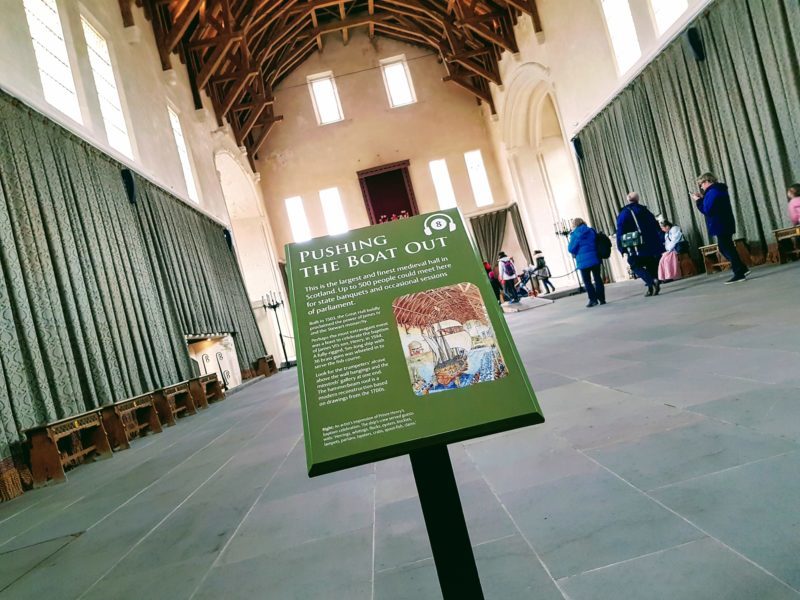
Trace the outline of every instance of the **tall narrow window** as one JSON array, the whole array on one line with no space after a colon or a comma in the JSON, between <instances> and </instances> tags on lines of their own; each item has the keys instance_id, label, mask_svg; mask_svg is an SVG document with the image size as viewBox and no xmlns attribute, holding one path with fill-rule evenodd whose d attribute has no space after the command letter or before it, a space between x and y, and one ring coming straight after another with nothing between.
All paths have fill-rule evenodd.
<instances>
[{"instance_id":1,"label":"tall narrow window","mask_svg":"<svg viewBox=\"0 0 800 600\"><path fill-rule=\"evenodd\" d=\"M632 14L630 9L629 0L602 0L602 5L608 30L615 56L619 73L624 74L641 58L641 51Z\"/></svg>"},{"instance_id":2,"label":"tall narrow window","mask_svg":"<svg viewBox=\"0 0 800 600\"><path fill-rule=\"evenodd\" d=\"M329 234L334 235L347 232L349 230L345 216L338 188L334 187L319 191L320 199L327 228Z\"/></svg>"},{"instance_id":3,"label":"tall narrow window","mask_svg":"<svg viewBox=\"0 0 800 600\"><path fill-rule=\"evenodd\" d=\"M77 122L82 123L82 119L74 80L58 10L55 0L23 0L24 7L37 63L45 100L52 105Z\"/></svg>"},{"instance_id":4,"label":"tall narrow window","mask_svg":"<svg viewBox=\"0 0 800 600\"><path fill-rule=\"evenodd\" d=\"M446 161L445 159L439 159L430 162L429 167L433 181L440 209L455 208L457 203Z\"/></svg>"},{"instance_id":5,"label":"tall narrow window","mask_svg":"<svg viewBox=\"0 0 800 600\"><path fill-rule=\"evenodd\" d=\"M293 236L293 242L303 242L311 239L311 235L305 211L303 205L302 197L296 196L285 199L285 204Z\"/></svg>"},{"instance_id":6,"label":"tall narrow window","mask_svg":"<svg viewBox=\"0 0 800 600\"><path fill-rule=\"evenodd\" d=\"M186 145L180 121L178 116L172 108L168 106L168 110L170 122L178 152L182 169L186 183L188 196L194 202L199 203L199 198L190 161L188 149Z\"/></svg>"},{"instance_id":7,"label":"tall narrow window","mask_svg":"<svg viewBox=\"0 0 800 600\"><path fill-rule=\"evenodd\" d=\"M332 71L308 76L308 84L319 125L328 124L344 120L343 113Z\"/></svg>"},{"instance_id":8,"label":"tall narrow window","mask_svg":"<svg viewBox=\"0 0 800 600\"><path fill-rule=\"evenodd\" d=\"M480 150L476 150L465 153L465 160L472 189L475 200L477 206L487 206L494 203L490 185Z\"/></svg>"},{"instance_id":9,"label":"tall narrow window","mask_svg":"<svg viewBox=\"0 0 800 600\"><path fill-rule=\"evenodd\" d=\"M651 5L656 26L659 36L667 31L688 8L688 0L651 0Z\"/></svg>"},{"instance_id":10,"label":"tall narrow window","mask_svg":"<svg viewBox=\"0 0 800 600\"><path fill-rule=\"evenodd\" d=\"M380 60L385 85L390 104L392 108L408 105L416 102L416 98L412 82L404 54L399 56Z\"/></svg>"},{"instance_id":11,"label":"tall narrow window","mask_svg":"<svg viewBox=\"0 0 800 600\"><path fill-rule=\"evenodd\" d=\"M88 50L89 58L107 137L109 144L114 148L129 157L133 157L132 149L124 114L109 50L106 40L85 18L81 17L82 26Z\"/></svg>"}]
</instances>

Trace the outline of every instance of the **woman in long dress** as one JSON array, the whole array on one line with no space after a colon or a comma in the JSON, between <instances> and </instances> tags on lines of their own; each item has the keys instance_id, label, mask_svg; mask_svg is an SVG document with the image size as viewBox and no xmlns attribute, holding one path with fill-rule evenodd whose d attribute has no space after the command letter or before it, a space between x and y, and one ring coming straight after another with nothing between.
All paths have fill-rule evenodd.
<instances>
[{"instance_id":1,"label":"woman in long dress","mask_svg":"<svg viewBox=\"0 0 800 600\"><path fill-rule=\"evenodd\" d=\"M658 280L663 281L677 280L681 278L679 255L686 243L682 232L679 226L673 224L668 221L664 221L661 225L662 230L665 234L664 242L665 250L659 262L658 273Z\"/></svg>"}]
</instances>

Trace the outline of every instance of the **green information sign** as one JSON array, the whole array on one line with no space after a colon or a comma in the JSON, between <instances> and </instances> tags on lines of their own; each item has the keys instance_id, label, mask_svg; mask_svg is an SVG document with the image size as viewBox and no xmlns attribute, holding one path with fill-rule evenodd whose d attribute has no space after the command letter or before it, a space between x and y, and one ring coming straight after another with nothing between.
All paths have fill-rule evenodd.
<instances>
[{"instance_id":1,"label":"green information sign","mask_svg":"<svg viewBox=\"0 0 800 600\"><path fill-rule=\"evenodd\" d=\"M457 208L351 231L346 234L287 245L287 266L294 323L308 471L313 476L405 454L428 446L442 445L544 421L529 381L481 263L470 241Z\"/></svg>"}]
</instances>

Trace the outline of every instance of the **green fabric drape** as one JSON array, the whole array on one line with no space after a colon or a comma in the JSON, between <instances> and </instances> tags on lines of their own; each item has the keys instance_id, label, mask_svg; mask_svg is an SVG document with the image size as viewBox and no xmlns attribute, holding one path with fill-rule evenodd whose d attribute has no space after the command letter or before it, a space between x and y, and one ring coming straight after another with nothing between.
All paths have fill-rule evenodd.
<instances>
[{"instance_id":1,"label":"green fabric drape","mask_svg":"<svg viewBox=\"0 0 800 600\"><path fill-rule=\"evenodd\" d=\"M119 163L16 100L0 92L0 476L7 476L7 460L27 428L186 379L192 372L184 335L191 333L232 332L242 368L248 369L265 351L249 305L234 253L228 247L221 226L149 182L138 179L139 201L131 205L123 188Z\"/></svg>"},{"instance_id":2,"label":"green fabric drape","mask_svg":"<svg viewBox=\"0 0 800 600\"><path fill-rule=\"evenodd\" d=\"M10 444L22 438L22 431L37 424L70 415L184 378L188 371L188 356L181 365L163 359L183 337L176 320L162 309L133 209L126 198L119 172L119 166L13 100L0 95L0 317L0 360L4 382L0 396L0 458L8 457Z\"/></svg>"},{"instance_id":3,"label":"green fabric drape","mask_svg":"<svg viewBox=\"0 0 800 600\"><path fill-rule=\"evenodd\" d=\"M533 263L533 258L530 249L517 204L513 204L508 209L517 238L524 255L529 265Z\"/></svg>"},{"instance_id":4,"label":"green fabric drape","mask_svg":"<svg viewBox=\"0 0 800 600\"><path fill-rule=\"evenodd\" d=\"M507 225L507 218L511 217L513 227L519 243L528 264L532 264L532 256L522 222L518 207L515 203L508 207L500 210L472 217L470 221L477 245L483 259L491 264L495 264L501 251Z\"/></svg>"},{"instance_id":5,"label":"green fabric drape","mask_svg":"<svg viewBox=\"0 0 800 600\"><path fill-rule=\"evenodd\" d=\"M507 218L507 209L488 213L471 218L470 221L475 238L476 243L483 259L493 265L496 263L501 248L505 233Z\"/></svg>"},{"instance_id":6,"label":"green fabric drape","mask_svg":"<svg viewBox=\"0 0 800 600\"><path fill-rule=\"evenodd\" d=\"M266 354L261 336L257 328L237 261L225 238L225 232L218 224L139 177L137 181L137 212L146 240L146 246L152 267L176 310L176 315L182 331L188 334L202 334L218 332L232 333L241 370L252 369L255 361Z\"/></svg>"},{"instance_id":7,"label":"green fabric drape","mask_svg":"<svg viewBox=\"0 0 800 600\"><path fill-rule=\"evenodd\" d=\"M688 195L698 174L709 169L730 186L738 227L737 234L761 245L770 241L772 230L786 225L785 187L800 177L800 33L800 4L795 0L720 0L692 25L699 29L705 47L706 61L696 61L682 38L675 41L625 90L579 134L584 156L579 162L593 224L610 232L628 191L640 191L643 202L654 212L660 212L683 227L696 246L709 240L702 216L698 214Z\"/></svg>"}]
</instances>

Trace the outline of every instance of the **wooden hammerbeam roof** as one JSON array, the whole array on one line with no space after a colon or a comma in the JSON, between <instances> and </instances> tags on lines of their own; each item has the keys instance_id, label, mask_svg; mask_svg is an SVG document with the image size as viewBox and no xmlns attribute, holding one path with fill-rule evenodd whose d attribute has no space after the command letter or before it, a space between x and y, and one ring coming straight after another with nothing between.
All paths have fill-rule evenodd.
<instances>
[{"instance_id":1,"label":"wooden hammerbeam roof","mask_svg":"<svg viewBox=\"0 0 800 600\"><path fill-rule=\"evenodd\" d=\"M535 0L118 0L125 26L133 26L132 3L142 7L153 28L163 70L172 69L170 55L176 53L187 66L196 108L202 107L199 91L204 90L210 96L220 127L226 119L230 124L238 144L247 148L252 165L274 125L284 117L275 113L273 91L280 82L314 52L323 51L325 35L340 34L346 44L353 28L367 28L370 36L379 35L433 49L444 63L448 74L443 79L459 86L494 109L489 82L500 84L498 61L503 50L518 52L512 28L521 12L531 15L536 31L542 30Z\"/></svg>"}]
</instances>

